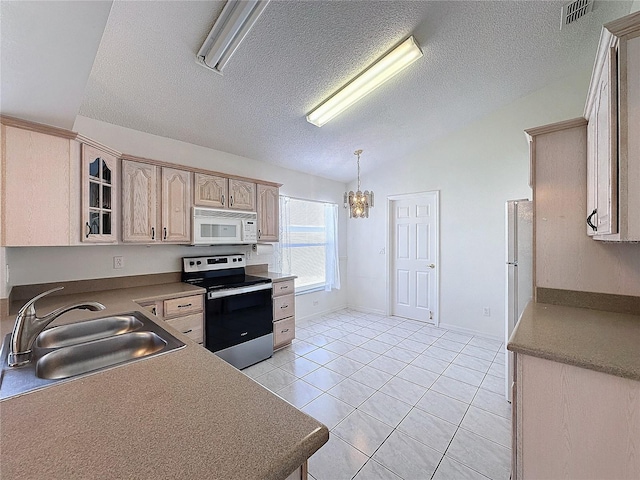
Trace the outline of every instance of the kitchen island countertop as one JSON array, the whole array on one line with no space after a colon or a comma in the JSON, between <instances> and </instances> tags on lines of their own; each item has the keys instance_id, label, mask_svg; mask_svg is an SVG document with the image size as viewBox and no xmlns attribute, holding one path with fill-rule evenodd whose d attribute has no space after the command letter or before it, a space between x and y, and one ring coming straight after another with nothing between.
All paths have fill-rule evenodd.
<instances>
[{"instance_id":1,"label":"kitchen island countertop","mask_svg":"<svg viewBox=\"0 0 640 480\"><path fill-rule=\"evenodd\" d=\"M180 283L43 298L37 305L39 313L72 302L91 300L103 303L107 308L100 312L74 311L64 315L55 324L60 324L125 312L140 311L187 344L185 348L162 355L117 367L0 402L0 450L2 454L0 478L124 479L193 478L230 479L284 479L327 441L329 434L326 426L298 410L204 348L144 311L135 301L202 293L203 289ZM3 335L9 332L14 320L10 317L2 322Z\"/></svg>"},{"instance_id":2,"label":"kitchen island countertop","mask_svg":"<svg viewBox=\"0 0 640 480\"><path fill-rule=\"evenodd\" d=\"M635 315L539 303L530 302L525 309L507 345L508 350L622 377L634 380L640 380L640 316Z\"/></svg>"}]
</instances>

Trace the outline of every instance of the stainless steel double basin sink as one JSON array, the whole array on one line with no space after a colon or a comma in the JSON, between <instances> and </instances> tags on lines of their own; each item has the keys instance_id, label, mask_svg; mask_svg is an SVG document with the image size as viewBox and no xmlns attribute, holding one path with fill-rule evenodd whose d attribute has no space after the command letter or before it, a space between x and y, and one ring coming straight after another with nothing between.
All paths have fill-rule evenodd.
<instances>
[{"instance_id":1,"label":"stainless steel double basin sink","mask_svg":"<svg viewBox=\"0 0 640 480\"><path fill-rule=\"evenodd\" d=\"M184 347L186 345L139 312L130 312L46 329L37 338L33 349L32 360L29 364L18 367L9 367L7 359L11 334L5 337L0 354L2 368L0 380L0 400L8 398L110 368L162 354Z\"/></svg>"}]
</instances>

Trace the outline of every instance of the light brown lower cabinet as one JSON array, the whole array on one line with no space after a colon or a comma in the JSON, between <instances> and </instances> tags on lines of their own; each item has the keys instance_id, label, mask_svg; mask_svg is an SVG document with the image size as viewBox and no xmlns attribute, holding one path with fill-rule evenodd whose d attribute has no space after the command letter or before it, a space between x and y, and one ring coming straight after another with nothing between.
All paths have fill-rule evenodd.
<instances>
[{"instance_id":1,"label":"light brown lower cabinet","mask_svg":"<svg viewBox=\"0 0 640 480\"><path fill-rule=\"evenodd\" d=\"M295 307L294 280L287 280L283 281L273 281L273 316L274 346L274 350L278 349L290 344L295 337Z\"/></svg>"},{"instance_id":2,"label":"light brown lower cabinet","mask_svg":"<svg viewBox=\"0 0 640 480\"><path fill-rule=\"evenodd\" d=\"M287 480L307 480L308 476L308 464L306 460L301 466L289 475L286 479Z\"/></svg>"},{"instance_id":3,"label":"light brown lower cabinet","mask_svg":"<svg viewBox=\"0 0 640 480\"><path fill-rule=\"evenodd\" d=\"M198 294L168 299L144 300L138 301L139 305L154 315L163 320L169 325L195 341L202 344L204 340L203 333L203 294Z\"/></svg>"},{"instance_id":4,"label":"light brown lower cabinet","mask_svg":"<svg viewBox=\"0 0 640 480\"><path fill-rule=\"evenodd\" d=\"M513 404L515 437L515 468L511 476L515 479L599 479L636 480L640 478L640 382L625 378L522 354L516 354L516 379Z\"/></svg>"}]
</instances>

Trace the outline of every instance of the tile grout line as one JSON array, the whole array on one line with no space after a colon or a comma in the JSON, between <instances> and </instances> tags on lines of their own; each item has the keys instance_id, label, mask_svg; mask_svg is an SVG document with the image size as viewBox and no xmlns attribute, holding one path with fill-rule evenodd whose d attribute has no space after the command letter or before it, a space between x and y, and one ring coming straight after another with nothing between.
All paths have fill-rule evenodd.
<instances>
[{"instance_id":1,"label":"tile grout line","mask_svg":"<svg viewBox=\"0 0 640 480\"><path fill-rule=\"evenodd\" d=\"M462 421L468 412L481 387L480 387L489 373L489 369L494 365L496 357L501 353L500 348L494 354L493 358L490 362L486 360L481 357L476 357L467 353L463 353L462 351L455 352L456 354L454 358L450 361L445 362L448 364L443 373L438 374L427 369L425 370L437 375L436 380L433 381L429 387L424 387L423 385L415 383L410 380L397 376L399 372L392 374L379 369L375 367L370 367L392 376L391 378L385 382L378 388L362 402L361 401L357 407L355 407L347 402L344 402L354 409L351 413L341 420L332 430L336 428L346 420L354 411L358 411L363 414L369 416L369 414L360 410L360 408L364 402L370 398L378 392L382 393L386 395L385 392L381 392L382 388L395 378L398 378L402 380L408 381L413 384L422 388L426 388L425 393L421 395L417 402L410 405L411 408L407 414L405 414L398 424L399 425L404 421L414 408L424 412L420 407L417 407L417 403L423 398L426 393L430 391L433 384L437 382L437 380L444 376L446 378L452 379L470 385L476 388L476 390L470 402L465 405L467 405L461 421L456 426L455 431L444 452L441 456L439 461L434 470L432 477L434 476L441 464L443 459L451 444L455 436L461 428L466 431L468 431L461 426ZM377 357L365 363L345 356L347 352L344 354L338 354L335 352L331 352L339 355L336 359L342 357L362 364L364 366L349 375L346 375L344 379L337 384L333 386L326 391L315 386L306 381L304 381L303 377L298 377L297 375L293 374L296 378L296 380L301 380L307 384L322 391L321 396L323 392L334 398L341 401L344 401L328 392L333 388L348 378L351 378L353 374L360 370L365 366L367 366L376 359L382 356L405 364L403 368L399 371L403 371L407 366L412 365L415 367L420 368L412 363L418 356L423 355L425 351L427 351L429 347L433 346L439 348L443 348L443 347L434 344L436 340L430 344L425 344L422 342L417 342L428 346L421 353L402 347L398 346L398 344L405 340L410 340L411 335L419 331L422 327L416 330L412 330L410 334L406 337L398 335L392 334L403 339L395 344L389 344L380 340L376 340L378 336L379 336L397 327L401 329L402 322L399 322L383 331L380 331L376 336L372 338L361 335L359 335L367 339L359 345L354 345L348 341L344 342L354 347L349 352L357 348L361 348L371 352L377 354ZM361 346L371 340L375 340L391 346L387 351L392 348L402 348L411 352L412 353L417 353L416 357L409 362L408 363L402 360L391 357L385 356L386 350L383 354L375 351L369 350L365 347ZM455 365L462 368L466 368L483 374L483 378L478 387L474 386L476 385L468 384L465 382L452 377L449 377L443 374L450 365ZM455 364L454 361L460 354L462 354L474 357L480 360L484 360L490 363L489 368L484 372L471 368L461 365ZM362 470L369 460L373 460L374 455L394 432L397 431L404 435L408 435L398 429L398 426L393 427L387 424L387 426L392 428L391 432L385 438L370 456L360 450L341 437L337 433L336 436L350 446L363 454L367 456L367 460L358 470L354 475L354 478ZM445 330L437 339L444 339L448 341L454 342L466 346L476 337L472 336L466 343L458 342L454 340L450 340L446 338L443 338L445 334L449 332L449 330ZM315 350L326 347L328 344L338 340L345 341L338 338L334 338L325 335L325 337L330 338L331 341L321 346L316 345L311 342L305 342L315 346ZM299 355L295 352L291 352L295 354L295 358L291 362L287 362L274 368L282 369L281 367L287 363L290 363L294 361L298 358L304 358L309 361L316 363L309 359L304 356L306 355ZM353 331L347 331L348 335L353 334L357 334L357 332L366 328L367 327L355 324L354 325L361 327ZM421 444L440 453L439 451L417 439L415 439L410 435L407 436L417 441ZM324 367L331 371L336 373L342 375L341 373L326 367L326 364L318 364L318 368L316 370L322 367ZM435 389L434 392L460 402L457 398L438 392ZM480 407L475 407L497 416L505 418L501 416ZM367 387L372 388L372 387L352 378L353 381ZM319 397L315 397L315 398L308 402L300 408L303 408L314 400ZM390 396L394 399L404 403L404 401L395 397L392 395ZM464 463L461 463L475 472L476 470L469 466ZM312 332L318 335L322 335L322 332ZM435 357L431 357L437 360L442 361L442 359ZM494 442L490 439L486 439L498 445L498 443ZM488 350L482 347L477 347L483 350ZM308 372L305 376L315 371L314 369L312 372ZM381 421L375 417L371 417L378 421ZM490 390L486 390L491 393L496 393ZM425 324L425 326L431 326L431 324ZM398 474L392 470L390 470L396 475ZM448 349L444 348L444 350L452 351ZM433 415L432 413L426 412L430 415ZM434 415L437 418L441 418L436 415ZM332 328L340 328L338 327L329 327ZM301 341L305 341L305 339L301 339ZM385 465L384 468L389 469ZM289 373L285 370L282 371ZM348 323L347 321L342 323ZM386 323L385 326L389 326ZM332 350L326 350L330 352ZM445 419L441 420L449 421ZM384 424L386 422L380 422ZM483 438L487 437L482 436Z\"/></svg>"}]
</instances>

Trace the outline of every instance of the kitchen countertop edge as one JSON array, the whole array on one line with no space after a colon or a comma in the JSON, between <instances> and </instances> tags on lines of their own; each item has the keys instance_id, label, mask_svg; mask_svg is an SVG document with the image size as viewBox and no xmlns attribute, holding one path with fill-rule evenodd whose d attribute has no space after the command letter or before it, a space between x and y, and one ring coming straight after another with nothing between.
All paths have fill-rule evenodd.
<instances>
[{"instance_id":1,"label":"kitchen countertop edge","mask_svg":"<svg viewBox=\"0 0 640 480\"><path fill-rule=\"evenodd\" d=\"M640 316L548 304L536 303L532 301L526 307L507 344L507 350L596 371L640 382Z\"/></svg>"}]
</instances>

